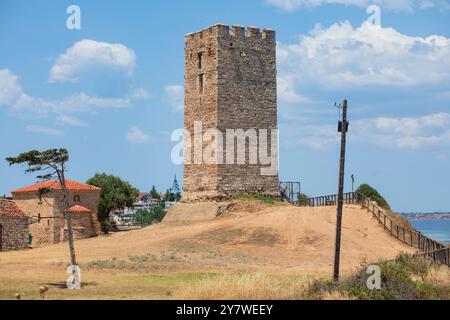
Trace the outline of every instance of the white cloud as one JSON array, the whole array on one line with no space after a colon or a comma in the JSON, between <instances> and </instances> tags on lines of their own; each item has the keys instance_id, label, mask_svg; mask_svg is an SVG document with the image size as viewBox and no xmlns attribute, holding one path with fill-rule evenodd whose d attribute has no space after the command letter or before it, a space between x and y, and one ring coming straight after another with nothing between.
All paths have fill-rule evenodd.
<instances>
[{"instance_id":1,"label":"white cloud","mask_svg":"<svg viewBox=\"0 0 450 320\"><path fill-rule=\"evenodd\" d=\"M130 99L135 100L144 100L152 98L152 94L145 89L143 88L132 88L129 95L128 95Z\"/></svg>"},{"instance_id":2,"label":"white cloud","mask_svg":"<svg viewBox=\"0 0 450 320\"><path fill-rule=\"evenodd\" d=\"M17 76L7 69L2 69L0 72L0 106L9 106L14 104L21 99L22 95L23 95L23 91L19 83Z\"/></svg>"},{"instance_id":3,"label":"white cloud","mask_svg":"<svg viewBox=\"0 0 450 320\"><path fill-rule=\"evenodd\" d=\"M88 125L87 123L82 121L76 117L62 114L64 115L61 115L56 118L58 119L56 119L59 124L66 125L74 127L87 127Z\"/></svg>"},{"instance_id":4,"label":"white cloud","mask_svg":"<svg viewBox=\"0 0 450 320\"><path fill-rule=\"evenodd\" d=\"M355 140L368 140L381 146L397 149L417 149L436 146L445 146L450 145L450 114L442 112L420 117L403 117L399 118L389 117L381 117L372 119L355 121L353 125L355 132Z\"/></svg>"},{"instance_id":5,"label":"white cloud","mask_svg":"<svg viewBox=\"0 0 450 320\"><path fill-rule=\"evenodd\" d=\"M322 86L339 87L372 86L376 85L401 87L423 85L438 85L450 81L450 39L442 36L416 37L402 34L391 28L383 28L366 23L357 28L353 28L349 21L341 23L336 23L325 29L319 25L306 36L302 36L297 44L285 44L279 43L278 50L280 74L292 80L296 85L317 83Z\"/></svg>"},{"instance_id":6,"label":"white cloud","mask_svg":"<svg viewBox=\"0 0 450 320\"><path fill-rule=\"evenodd\" d=\"M30 113L46 115L52 113L96 112L97 110L105 108L121 108L130 107L134 101L150 98L150 94L145 90L141 88L133 89L127 96L116 98L106 98L91 96L84 93L73 94L60 100L50 100L31 96L26 93L21 86L16 75L6 68L0 71L0 107L8 107L12 112L23 113Z\"/></svg>"},{"instance_id":7,"label":"white cloud","mask_svg":"<svg viewBox=\"0 0 450 320\"><path fill-rule=\"evenodd\" d=\"M278 96L281 100L286 102L289 103L302 103L310 101L306 98L296 93L294 87L294 80L291 76L281 75L277 77L277 88Z\"/></svg>"},{"instance_id":8,"label":"white cloud","mask_svg":"<svg viewBox=\"0 0 450 320\"><path fill-rule=\"evenodd\" d=\"M418 149L450 146L450 114L441 112L420 117L380 117L368 119L357 120L350 123L350 131L348 136L349 142L376 145L380 147L399 150L412 149ZM327 149L332 146L338 146L339 138L335 125L321 124L310 124L312 125L296 126L287 127L291 134L296 134L298 138L296 143L315 149Z\"/></svg>"},{"instance_id":9,"label":"white cloud","mask_svg":"<svg viewBox=\"0 0 450 320\"><path fill-rule=\"evenodd\" d=\"M123 73L130 76L134 71L136 64L136 56L134 51L121 44L112 44L104 42L100 42L85 39L75 43L71 48L67 49L65 53L61 54L56 60L49 73L49 82L78 82L86 74L94 72L98 72L105 69L109 69Z\"/></svg>"},{"instance_id":10,"label":"white cloud","mask_svg":"<svg viewBox=\"0 0 450 320\"><path fill-rule=\"evenodd\" d=\"M59 130L41 126L33 125L29 125L25 127L28 132L46 134L44 135L59 136L64 136L65 134L64 132Z\"/></svg>"},{"instance_id":11,"label":"white cloud","mask_svg":"<svg viewBox=\"0 0 450 320\"><path fill-rule=\"evenodd\" d=\"M180 85L167 85L165 88L165 92L168 99L172 107L173 111L178 112L182 112L184 109L184 87Z\"/></svg>"},{"instance_id":12,"label":"white cloud","mask_svg":"<svg viewBox=\"0 0 450 320\"><path fill-rule=\"evenodd\" d=\"M405 11L411 11L416 8L423 9L433 7L437 7L443 10L449 9L450 7L448 0L265 0L266 3L273 6L288 12L292 12L303 7L314 7L326 4L339 4L349 6L355 6L363 8L366 8L370 5L374 4L388 10Z\"/></svg>"},{"instance_id":13,"label":"white cloud","mask_svg":"<svg viewBox=\"0 0 450 320\"><path fill-rule=\"evenodd\" d=\"M136 126L132 126L126 134L126 140L131 143L140 144L147 142L150 138L150 136L137 127Z\"/></svg>"}]
</instances>

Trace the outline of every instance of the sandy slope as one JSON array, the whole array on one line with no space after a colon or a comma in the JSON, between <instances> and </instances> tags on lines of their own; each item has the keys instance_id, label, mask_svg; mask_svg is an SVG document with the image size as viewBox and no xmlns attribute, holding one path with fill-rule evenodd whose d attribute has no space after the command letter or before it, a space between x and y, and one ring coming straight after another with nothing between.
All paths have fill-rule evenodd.
<instances>
[{"instance_id":1,"label":"sandy slope","mask_svg":"<svg viewBox=\"0 0 450 320\"><path fill-rule=\"evenodd\" d=\"M128 260L130 256L153 256L152 271L157 272L224 271L229 270L261 270L267 272L319 275L327 275L331 274L334 251L335 221L336 208L302 208L287 206L262 206L261 210L253 213L238 211L226 214L217 220L180 225L165 223L140 230L97 238L77 241L76 246L79 261L82 266L95 260L106 260L115 257ZM414 250L394 239L364 210L357 206L345 206L344 213L342 248L342 264L343 272L350 272L366 259L370 261L383 257L392 258L401 252L414 252ZM17 272L24 274L50 271L51 267L67 261L67 243L48 247L17 252L0 252L0 269L11 278Z\"/></svg>"}]
</instances>

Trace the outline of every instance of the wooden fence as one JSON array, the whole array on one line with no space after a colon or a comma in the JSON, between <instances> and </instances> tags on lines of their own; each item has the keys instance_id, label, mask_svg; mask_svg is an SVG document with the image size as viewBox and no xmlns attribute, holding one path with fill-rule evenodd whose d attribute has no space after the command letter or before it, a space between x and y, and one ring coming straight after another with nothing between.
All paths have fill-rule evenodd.
<instances>
[{"instance_id":1,"label":"wooden fence","mask_svg":"<svg viewBox=\"0 0 450 320\"><path fill-rule=\"evenodd\" d=\"M369 199L362 194L354 192L344 194L344 204L356 204L360 205L373 215L390 235L408 245L422 251L422 255L426 256L438 263L444 264L450 267L450 247L442 243L436 241L415 230L410 229L399 225L381 208L374 202ZM327 206L336 206L338 203L338 195L327 195L308 199L297 204L300 206L308 206L312 207Z\"/></svg>"}]
</instances>

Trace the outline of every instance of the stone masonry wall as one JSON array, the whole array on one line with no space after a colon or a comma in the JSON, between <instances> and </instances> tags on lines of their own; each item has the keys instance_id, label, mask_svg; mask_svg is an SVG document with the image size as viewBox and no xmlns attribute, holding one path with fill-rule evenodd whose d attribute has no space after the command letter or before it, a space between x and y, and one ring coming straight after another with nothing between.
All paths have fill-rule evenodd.
<instances>
[{"instance_id":1,"label":"stone masonry wall","mask_svg":"<svg viewBox=\"0 0 450 320\"><path fill-rule=\"evenodd\" d=\"M78 191L69 191L70 206L79 205L91 210L91 213L72 213L72 221L74 233L74 238L78 239L94 237L100 235L101 231L97 216L97 206L100 195L100 191L84 190ZM67 224L65 220L60 219L59 222L55 225L54 234L55 243L58 242L67 240ZM54 196L55 198L55 202L60 205L55 206L55 216L62 216L62 203L63 195L62 191L57 191ZM80 197L80 202L75 202L74 199L76 195Z\"/></svg>"},{"instance_id":2,"label":"stone masonry wall","mask_svg":"<svg viewBox=\"0 0 450 320\"><path fill-rule=\"evenodd\" d=\"M226 151L225 134L227 129L241 129L245 131L255 128L259 140L259 129L277 129L276 57L275 31L265 29L261 32L258 28L245 28L236 26L217 25L186 36L185 117L185 129L191 133L191 141L194 142L193 133L194 121L203 121L203 131L209 128L215 128L224 134L223 157L227 157ZM245 164L237 164L236 148L234 164L185 164L185 173L183 201L187 202L238 195L254 194L258 193L273 196L279 196L279 182L278 174L267 176L261 174L262 164L249 164L249 140L247 140ZM203 94L199 88L199 77L203 73ZM202 53L202 64L200 69L198 53ZM194 159L192 150L188 155L190 160Z\"/></svg>"},{"instance_id":3,"label":"stone masonry wall","mask_svg":"<svg viewBox=\"0 0 450 320\"><path fill-rule=\"evenodd\" d=\"M53 191L47 194L40 201L37 192L28 192L14 193L13 198L18 207L27 215L34 218L34 223L30 225L30 231L33 236L33 245L40 246L57 243L67 240L67 228L65 219L63 219L62 191ZM100 224L97 218L97 205L101 191L89 190L80 190L78 191L69 191L70 206L77 205L90 209L93 213L72 214L75 239L87 238L96 236L100 234ZM79 196L80 202L74 202L75 195ZM41 218L40 222L35 221L40 213Z\"/></svg>"},{"instance_id":4,"label":"stone masonry wall","mask_svg":"<svg viewBox=\"0 0 450 320\"><path fill-rule=\"evenodd\" d=\"M0 216L0 251L17 250L24 249L28 247L28 238L29 234L28 221L27 217L7 217Z\"/></svg>"},{"instance_id":5,"label":"stone masonry wall","mask_svg":"<svg viewBox=\"0 0 450 320\"><path fill-rule=\"evenodd\" d=\"M49 217L53 217L53 210L54 200L51 194L47 194L40 200L36 192L26 192L22 193L14 193L13 196L14 201L21 210L29 217L34 217L33 222L37 222L36 220L39 214L42 218L40 223L30 223L29 230L33 237L33 245L41 246L43 245L54 244L53 235L53 227L55 220Z\"/></svg>"},{"instance_id":6,"label":"stone masonry wall","mask_svg":"<svg viewBox=\"0 0 450 320\"><path fill-rule=\"evenodd\" d=\"M195 163L198 162L194 158L194 121L201 121L204 128L217 128L217 83L218 79L217 66L218 40L218 27L212 27L200 33L191 34L186 36L185 53L185 108L184 125L185 129L191 133L190 140L191 150L187 149L188 143L185 143L184 190L184 201L190 195L194 196L197 194L206 198L218 196L217 187L217 165L211 164ZM203 92L200 92L199 87L200 76L203 76ZM202 65L199 67L199 54L202 53Z\"/></svg>"}]
</instances>

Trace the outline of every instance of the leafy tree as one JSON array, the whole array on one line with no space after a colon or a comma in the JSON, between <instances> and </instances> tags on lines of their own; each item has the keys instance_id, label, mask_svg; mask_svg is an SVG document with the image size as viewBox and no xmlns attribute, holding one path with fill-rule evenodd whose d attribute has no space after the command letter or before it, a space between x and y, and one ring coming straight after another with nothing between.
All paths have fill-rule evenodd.
<instances>
[{"instance_id":1,"label":"leafy tree","mask_svg":"<svg viewBox=\"0 0 450 320\"><path fill-rule=\"evenodd\" d=\"M65 174L66 164L69 160L69 154L67 150L63 148L58 149L51 149L44 151L33 150L28 152L23 153L16 157L8 157L6 160L10 166L17 164L26 164L27 166L26 173L42 172L42 174L37 176L38 180L47 181L55 178L59 181L63 195L62 201L64 217L67 222L69 249L70 250L71 264L75 267L77 264L73 236L73 232L71 214L69 211L70 203L65 181ZM43 188L37 192L40 197L45 193L51 191L47 188Z\"/></svg>"},{"instance_id":2,"label":"leafy tree","mask_svg":"<svg viewBox=\"0 0 450 320\"><path fill-rule=\"evenodd\" d=\"M139 210L135 213L134 220L134 224L139 225L149 225L155 222L161 222L164 218L166 213L165 212L162 207L158 206L152 207L154 208L143 210L144 209Z\"/></svg>"},{"instance_id":3,"label":"leafy tree","mask_svg":"<svg viewBox=\"0 0 450 320\"><path fill-rule=\"evenodd\" d=\"M167 189L165 194L164 201L167 202L172 202L176 201L176 195L173 193L172 193L171 189Z\"/></svg>"},{"instance_id":4,"label":"leafy tree","mask_svg":"<svg viewBox=\"0 0 450 320\"><path fill-rule=\"evenodd\" d=\"M377 202L377 204L381 207L390 211L391 211L391 207L381 194L375 189L369 185L367 184L361 184L357 190L356 191L357 193L361 193L362 194L371 200Z\"/></svg>"},{"instance_id":5,"label":"leafy tree","mask_svg":"<svg viewBox=\"0 0 450 320\"><path fill-rule=\"evenodd\" d=\"M91 185L96 186L102 189L98 206L98 217L104 233L108 233L111 229L110 216L111 211L121 209L132 206L135 198L139 195L139 190L133 187L129 182L125 181L118 177L111 175L97 173L94 177L88 180L87 183Z\"/></svg>"},{"instance_id":6,"label":"leafy tree","mask_svg":"<svg viewBox=\"0 0 450 320\"><path fill-rule=\"evenodd\" d=\"M150 190L150 194L152 198L152 199L156 199L160 200L161 198L161 196L154 185L153 184L151 191Z\"/></svg>"}]
</instances>

